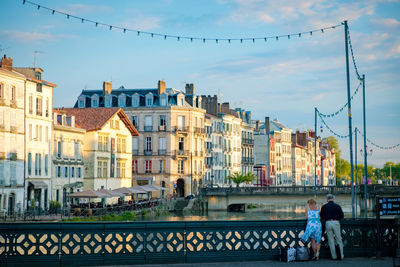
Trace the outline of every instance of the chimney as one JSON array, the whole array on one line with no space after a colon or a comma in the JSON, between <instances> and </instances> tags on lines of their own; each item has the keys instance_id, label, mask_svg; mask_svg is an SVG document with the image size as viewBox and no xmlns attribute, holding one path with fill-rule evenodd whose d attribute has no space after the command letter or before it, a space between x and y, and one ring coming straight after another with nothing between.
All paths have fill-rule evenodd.
<instances>
[{"instance_id":1,"label":"chimney","mask_svg":"<svg viewBox=\"0 0 400 267\"><path fill-rule=\"evenodd\" d=\"M103 95L105 96L111 93L112 89L112 85L111 82L108 82L104 81L103 84Z\"/></svg>"},{"instance_id":2,"label":"chimney","mask_svg":"<svg viewBox=\"0 0 400 267\"><path fill-rule=\"evenodd\" d=\"M229 102L224 102L223 104L222 102L221 112L226 114L230 114L230 106Z\"/></svg>"},{"instance_id":3,"label":"chimney","mask_svg":"<svg viewBox=\"0 0 400 267\"><path fill-rule=\"evenodd\" d=\"M258 132L260 128L259 125L260 127L260 120L256 120L255 128L256 129L254 130Z\"/></svg>"},{"instance_id":4,"label":"chimney","mask_svg":"<svg viewBox=\"0 0 400 267\"><path fill-rule=\"evenodd\" d=\"M0 67L7 70L12 71L13 67L13 61L11 57L7 58L5 54L4 54L3 58L1 60Z\"/></svg>"},{"instance_id":5,"label":"chimney","mask_svg":"<svg viewBox=\"0 0 400 267\"><path fill-rule=\"evenodd\" d=\"M186 84L185 88L186 94L187 95L194 95L195 91L194 84L192 83L190 84Z\"/></svg>"},{"instance_id":6,"label":"chimney","mask_svg":"<svg viewBox=\"0 0 400 267\"><path fill-rule=\"evenodd\" d=\"M269 117L265 117L265 132L268 136L270 132L270 119Z\"/></svg>"},{"instance_id":7,"label":"chimney","mask_svg":"<svg viewBox=\"0 0 400 267\"><path fill-rule=\"evenodd\" d=\"M165 92L166 88L166 84L165 81L159 80L158 83L158 94L160 95Z\"/></svg>"}]
</instances>

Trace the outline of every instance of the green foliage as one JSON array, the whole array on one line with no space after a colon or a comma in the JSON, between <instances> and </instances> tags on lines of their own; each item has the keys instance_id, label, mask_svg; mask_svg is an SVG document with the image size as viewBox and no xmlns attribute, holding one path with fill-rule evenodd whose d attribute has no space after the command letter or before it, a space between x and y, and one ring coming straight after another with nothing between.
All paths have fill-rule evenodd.
<instances>
[{"instance_id":1,"label":"green foliage","mask_svg":"<svg viewBox=\"0 0 400 267\"><path fill-rule=\"evenodd\" d=\"M61 207L61 203L57 201L52 201L51 199L49 207L49 212L52 214L56 213L58 208L59 210Z\"/></svg>"},{"instance_id":2,"label":"green foliage","mask_svg":"<svg viewBox=\"0 0 400 267\"><path fill-rule=\"evenodd\" d=\"M258 205L250 203L250 204L247 205L247 208L250 209L254 209L260 207Z\"/></svg>"},{"instance_id":3,"label":"green foliage","mask_svg":"<svg viewBox=\"0 0 400 267\"><path fill-rule=\"evenodd\" d=\"M249 172L246 174L241 173L237 172L232 175L228 176L227 179L230 180L235 183L238 188L241 183L249 183L255 179L255 177L254 173L250 172Z\"/></svg>"},{"instance_id":4,"label":"green foliage","mask_svg":"<svg viewBox=\"0 0 400 267\"><path fill-rule=\"evenodd\" d=\"M120 216L122 221L134 221L135 219L135 214L132 212L127 211L123 213Z\"/></svg>"}]
</instances>

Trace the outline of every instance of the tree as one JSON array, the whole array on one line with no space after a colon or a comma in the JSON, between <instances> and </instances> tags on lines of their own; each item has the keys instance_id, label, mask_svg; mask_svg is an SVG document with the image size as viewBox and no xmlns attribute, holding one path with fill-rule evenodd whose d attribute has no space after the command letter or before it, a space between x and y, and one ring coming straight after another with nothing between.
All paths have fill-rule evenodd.
<instances>
[{"instance_id":1,"label":"tree","mask_svg":"<svg viewBox=\"0 0 400 267\"><path fill-rule=\"evenodd\" d=\"M325 139L330 146L331 148L335 149L335 156L339 158L340 158L341 150L339 148L338 140L334 137L332 136L328 136L330 137L326 137Z\"/></svg>"},{"instance_id":2,"label":"tree","mask_svg":"<svg viewBox=\"0 0 400 267\"><path fill-rule=\"evenodd\" d=\"M241 183L248 183L254 180L255 176L254 173L248 172L250 173L245 174L237 172L227 177L227 179L232 181L237 184L236 185L238 188Z\"/></svg>"}]
</instances>

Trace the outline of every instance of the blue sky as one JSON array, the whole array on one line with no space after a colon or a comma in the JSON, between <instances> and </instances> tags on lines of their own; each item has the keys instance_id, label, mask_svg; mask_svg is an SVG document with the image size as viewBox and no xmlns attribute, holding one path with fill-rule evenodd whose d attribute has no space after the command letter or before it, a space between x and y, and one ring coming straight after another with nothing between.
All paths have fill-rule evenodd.
<instances>
[{"instance_id":1,"label":"blue sky","mask_svg":"<svg viewBox=\"0 0 400 267\"><path fill-rule=\"evenodd\" d=\"M0 50L13 58L15 66L33 66L34 51L43 51L37 55L36 64L44 69L44 78L59 85L54 92L54 106L72 106L83 88L98 89L105 80L111 80L115 89L122 85L126 88L155 88L159 79L164 79L169 87L184 89L185 83L195 83L196 94L219 95L222 102L229 101L232 107L241 107L252 111L253 118L262 120L267 115L294 129L314 128L314 106L324 113L335 112L347 101L343 27L297 38L239 43L189 41L147 37L104 28L59 15L28 5L22 5L22 1L2 0L0 6L3 11L0 20ZM175 35L220 38L237 38L270 36L294 33L340 24L343 20L348 19L357 63L360 73L366 75L367 134L370 139L383 146L400 143L400 2L392 0L386 1L343 1L293 0L272 1L254 0L213 0L191 1L176 0L108 1L86 1L37 0L38 4L96 21L132 29ZM374 151L368 161L378 167L388 160L400 162L400 149L385 151L370 146ZM338 134L348 135L347 113L343 111L338 117L324 119ZM362 100L360 92L353 101L353 125L362 129ZM344 157L348 159L348 140L339 140ZM358 84L354 69L351 67L351 86L353 92ZM328 130L324 127L321 136L328 136Z\"/></svg>"}]
</instances>

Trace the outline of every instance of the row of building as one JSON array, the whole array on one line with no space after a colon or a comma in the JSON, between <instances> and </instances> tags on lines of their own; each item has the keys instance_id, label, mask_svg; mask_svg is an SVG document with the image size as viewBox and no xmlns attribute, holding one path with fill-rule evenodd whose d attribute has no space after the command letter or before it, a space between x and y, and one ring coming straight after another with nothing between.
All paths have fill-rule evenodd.
<instances>
[{"instance_id":1,"label":"row of building","mask_svg":"<svg viewBox=\"0 0 400 267\"><path fill-rule=\"evenodd\" d=\"M156 193L162 197L169 195L185 196L198 193L198 188L209 185L231 186L228 176L236 172L256 172L257 178L256 185L314 185L314 132L294 132L277 121L267 118L263 123L251 119L251 112L241 109L231 109L229 103L219 103L217 96L195 95L195 85L187 84L184 92L173 88L167 88L164 81L159 81L156 89L127 89L122 86L115 90L109 82L103 82L103 88L96 90L82 90L73 108L53 108L53 89L57 86L42 79L42 68L13 68L12 59L5 56L1 59L0 72L0 209L10 211L27 208L37 201L42 209L47 209L51 200L66 203L68 193L89 189L111 189L147 184L156 184L167 189ZM317 183L323 185L335 184L335 162L334 152L325 141L317 137Z\"/></svg>"}]
</instances>

